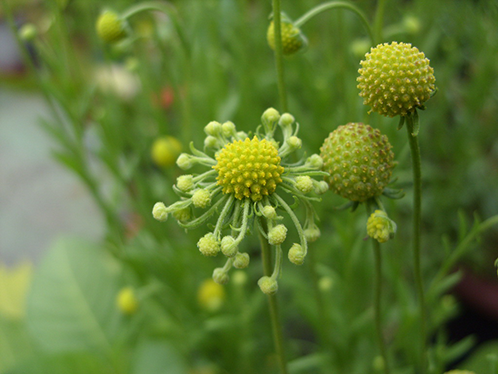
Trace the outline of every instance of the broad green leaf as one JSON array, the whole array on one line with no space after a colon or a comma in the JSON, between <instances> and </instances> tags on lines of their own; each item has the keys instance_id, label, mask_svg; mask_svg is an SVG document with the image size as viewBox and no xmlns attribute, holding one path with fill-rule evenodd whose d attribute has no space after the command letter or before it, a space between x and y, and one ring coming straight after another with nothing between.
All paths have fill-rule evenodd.
<instances>
[{"instance_id":1,"label":"broad green leaf","mask_svg":"<svg viewBox=\"0 0 498 374\"><path fill-rule=\"evenodd\" d=\"M32 287L28 296L27 313L27 325L34 338L44 350L51 353L86 350L95 350L104 353L109 353L118 334L122 318L115 305L116 296L119 289L119 265L103 248L85 240L66 237L57 241L44 258L33 278Z\"/></svg>"}]
</instances>

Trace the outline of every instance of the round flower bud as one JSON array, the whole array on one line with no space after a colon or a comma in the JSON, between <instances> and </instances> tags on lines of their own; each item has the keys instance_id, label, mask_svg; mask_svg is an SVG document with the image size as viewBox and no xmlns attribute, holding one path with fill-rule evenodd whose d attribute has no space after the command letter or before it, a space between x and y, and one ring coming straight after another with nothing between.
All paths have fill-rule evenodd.
<instances>
[{"instance_id":1,"label":"round flower bud","mask_svg":"<svg viewBox=\"0 0 498 374\"><path fill-rule=\"evenodd\" d=\"M241 286L247 283L247 279L248 279L246 272L238 270L239 271L234 271L232 275L232 283L236 285Z\"/></svg>"},{"instance_id":2,"label":"round flower bud","mask_svg":"<svg viewBox=\"0 0 498 374\"><path fill-rule=\"evenodd\" d=\"M211 121L205 126L204 130L206 134L212 136L216 137L216 136L220 135L220 134L222 130L222 126L219 122L215 121Z\"/></svg>"},{"instance_id":3,"label":"round flower bud","mask_svg":"<svg viewBox=\"0 0 498 374\"><path fill-rule=\"evenodd\" d=\"M231 236L229 235L224 237L223 237L221 241L221 250L224 255L228 257L232 257L236 255L238 251L238 247L235 243L235 239Z\"/></svg>"},{"instance_id":4,"label":"round flower bud","mask_svg":"<svg viewBox=\"0 0 498 374\"><path fill-rule=\"evenodd\" d=\"M247 267L248 267L250 260L249 254L245 253L240 253L240 252L235 255L234 263L233 261L233 266L238 269L243 269Z\"/></svg>"},{"instance_id":5,"label":"round flower bud","mask_svg":"<svg viewBox=\"0 0 498 374\"><path fill-rule=\"evenodd\" d=\"M385 116L393 117L397 115L405 116L419 108L428 100L435 89L435 80L433 68L429 65L429 61L422 52L408 43L402 43L392 42L391 44L385 43L372 48L361 63L362 67L358 71L360 75L357 79L360 96L364 98L364 104L371 106L372 110Z\"/></svg>"},{"instance_id":6,"label":"round flower bud","mask_svg":"<svg viewBox=\"0 0 498 374\"><path fill-rule=\"evenodd\" d=\"M327 182L323 181L317 182L315 180L314 185L314 192L317 194L323 194L329 190L329 186Z\"/></svg>"},{"instance_id":7,"label":"round flower bud","mask_svg":"<svg viewBox=\"0 0 498 374\"><path fill-rule=\"evenodd\" d=\"M326 292L331 290L334 284L334 279L329 276L324 276L319 279L318 284L319 289L323 292Z\"/></svg>"},{"instance_id":8,"label":"round flower bud","mask_svg":"<svg viewBox=\"0 0 498 374\"><path fill-rule=\"evenodd\" d=\"M290 249L288 253L288 257L290 261L291 262L296 265L300 265L304 264L305 254L301 245L297 243L294 243L292 247Z\"/></svg>"},{"instance_id":9,"label":"round flower bud","mask_svg":"<svg viewBox=\"0 0 498 374\"><path fill-rule=\"evenodd\" d=\"M191 156L185 153L181 153L176 162L177 166L184 170L187 170L191 168L194 164L194 163Z\"/></svg>"},{"instance_id":10,"label":"round flower bud","mask_svg":"<svg viewBox=\"0 0 498 374\"><path fill-rule=\"evenodd\" d=\"M234 136L236 133L236 128L234 123L230 121L228 121L222 124L222 132L225 137L227 137Z\"/></svg>"},{"instance_id":11,"label":"round flower bud","mask_svg":"<svg viewBox=\"0 0 498 374\"><path fill-rule=\"evenodd\" d=\"M214 268L212 279L218 284L223 285L227 283L229 279L229 277L226 271L222 268L216 268L215 270Z\"/></svg>"},{"instance_id":12,"label":"round flower bud","mask_svg":"<svg viewBox=\"0 0 498 374\"><path fill-rule=\"evenodd\" d=\"M258 280L258 284L262 292L268 295L274 295L278 290L278 284L276 280L272 278L267 276L263 276Z\"/></svg>"},{"instance_id":13,"label":"round flower bud","mask_svg":"<svg viewBox=\"0 0 498 374\"><path fill-rule=\"evenodd\" d=\"M304 230L304 235L307 241L309 242L313 242L317 240L320 237L321 233L318 227L317 226L313 226Z\"/></svg>"},{"instance_id":14,"label":"round flower bud","mask_svg":"<svg viewBox=\"0 0 498 374\"><path fill-rule=\"evenodd\" d=\"M107 43L115 43L123 39L126 35L126 26L125 21L120 18L118 14L112 11L104 11L97 20L96 25L96 30L98 35L100 39Z\"/></svg>"},{"instance_id":15,"label":"round flower bud","mask_svg":"<svg viewBox=\"0 0 498 374\"><path fill-rule=\"evenodd\" d=\"M375 212L371 214L367 221L367 234L372 238L376 240L380 243L383 243L394 237L397 227L394 221L391 220L384 211L380 210L375 210Z\"/></svg>"},{"instance_id":16,"label":"round flower bud","mask_svg":"<svg viewBox=\"0 0 498 374\"><path fill-rule=\"evenodd\" d=\"M294 123L295 119L292 115L288 113L284 113L280 118L279 123L280 126L285 127L292 125Z\"/></svg>"},{"instance_id":17,"label":"round flower bud","mask_svg":"<svg viewBox=\"0 0 498 374\"><path fill-rule=\"evenodd\" d=\"M36 38L37 34L37 30L35 26L35 25L28 23L21 27L19 31L19 35L20 39L27 42L31 41Z\"/></svg>"},{"instance_id":18,"label":"round flower bud","mask_svg":"<svg viewBox=\"0 0 498 374\"><path fill-rule=\"evenodd\" d=\"M205 208L210 205L211 201L211 195L209 191L204 189L198 189L193 193L192 198L192 202L195 207L200 208Z\"/></svg>"},{"instance_id":19,"label":"round flower bud","mask_svg":"<svg viewBox=\"0 0 498 374\"><path fill-rule=\"evenodd\" d=\"M199 250L203 255L208 256L216 256L220 250L220 246L213 233L208 233L201 238L200 238L198 242L197 243Z\"/></svg>"},{"instance_id":20,"label":"round flower bud","mask_svg":"<svg viewBox=\"0 0 498 374\"><path fill-rule=\"evenodd\" d=\"M179 155L182 149L182 144L175 138L171 136L165 136L155 140L152 146L151 151L151 157L155 164L161 167L168 167L174 165L175 161Z\"/></svg>"},{"instance_id":21,"label":"round flower bud","mask_svg":"<svg viewBox=\"0 0 498 374\"><path fill-rule=\"evenodd\" d=\"M290 55L295 53L305 48L308 42L306 38L299 28L295 27L291 22L283 21L282 19L281 26L282 50L284 55ZM275 39L274 22L272 21L267 31L267 40L269 45L271 49L275 50Z\"/></svg>"},{"instance_id":22,"label":"round flower bud","mask_svg":"<svg viewBox=\"0 0 498 374\"><path fill-rule=\"evenodd\" d=\"M218 147L218 139L215 137L210 135L206 137L204 141L204 144L206 148L214 148Z\"/></svg>"},{"instance_id":23,"label":"round flower bud","mask_svg":"<svg viewBox=\"0 0 498 374\"><path fill-rule=\"evenodd\" d=\"M277 218L277 215L276 210L273 206L269 205L267 205L263 207L262 212L263 216L268 219L273 220Z\"/></svg>"},{"instance_id":24,"label":"round flower bud","mask_svg":"<svg viewBox=\"0 0 498 374\"><path fill-rule=\"evenodd\" d=\"M167 209L164 203L160 202L157 202L154 206L152 212L153 217L157 220L162 222L166 221L166 220L168 216Z\"/></svg>"},{"instance_id":25,"label":"round flower bud","mask_svg":"<svg viewBox=\"0 0 498 374\"><path fill-rule=\"evenodd\" d=\"M220 309L226 297L226 295L224 287L212 279L206 279L201 285L198 290L197 297L199 305L204 309L210 312L214 312Z\"/></svg>"},{"instance_id":26,"label":"round flower bud","mask_svg":"<svg viewBox=\"0 0 498 374\"><path fill-rule=\"evenodd\" d=\"M116 303L118 308L122 313L126 315L130 315L134 314L138 310L139 304L136 296L134 291L132 287L123 287L119 292L116 299Z\"/></svg>"},{"instance_id":27,"label":"round flower bud","mask_svg":"<svg viewBox=\"0 0 498 374\"><path fill-rule=\"evenodd\" d=\"M177 182L176 185L178 189L184 192L187 192L192 190L194 186L193 177L192 175L182 175L177 178Z\"/></svg>"},{"instance_id":28,"label":"round flower bud","mask_svg":"<svg viewBox=\"0 0 498 374\"><path fill-rule=\"evenodd\" d=\"M271 107L266 110L265 111L262 116L262 121L268 123L272 124L278 121L280 117L280 113L275 109Z\"/></svg>"},{"instance_id":29,"label":"round flower bud","mask_svg":"<svg viewBox=\"0 0 498 374\"><path fill-rule=\"evenodd\" d=\"M372 197L379 196L389 182L395 165L392 147L386 136L381 134L379 130L360 123L350 123L340 126L330 134L321 147L321 156L324 162L324 170L331 175L325 179L329 184L332 191L352 201L362 202Z\"/></svg>"},{"instance_id":30,"label":"round flower bud","mask_svg":"<svg viewBox=\"0 0 498 374\"><path fill-rule=\"evenodd\" d=\"M252 201L259 201L265 196L270 195L275 191L277 184L282 182L281 176L285 169L280 164L281 159L278 155L278 150L272 143L265 139L259 140L256 136L252 139L238 140L227 144L215 157L218 163L212 167L218 172L217 180L217 184L223 187L222 192L226 194L234 194L235 198L241 200L249 197Z\"/></svg>"},{"instance_id":31,"label":"round flower bud","mask_svg":"<svg viewBox=\"0 0 498 374\"><path fill-rule=\"evenodd\" d=\"M190 220L191 218L191 212L190 207L186 207L186 208L176 210L172 213L175 219L180 222L185 222Z\"/></svg>"},{"instance_id":32,"label":"round flower bud","mask_svg":"<svg viewBox=\"0 0 498 374\"><path fill-rule=\"evenodd\" d=\"M282 244L285 240L286 239L287 229L283 224L279 224L271 229L268 233L268 242L272 245L278 245Z\"/></svg>"},{"instance_id":33,"label":"round flower bud","mask_svg":"<svg viewBox=\"0 0 498 374\"><path fill-rule=\"evenodd\" d=\"M321 170L323 167L323 162L324 164L322 157L321 158L318 154L314 154L309 157L308 157L306 161L305 166L318 170Z\"/></svg>"},{"instance_id":34,"label":"round flower bud","mask_svg":"<svg viewBox=\"0 0 498 374\"><path fill-rule=\"evenodd\" d=\"M308 176L297 176L295 180L295 185L298 190L304 193L308 193L312 191L313 191L314 186L313 184L313 180Z\"/></svg>"},{"instance_id":35,"label":"round flower bud","mask_svg":"<svg viewBox=\"0 0 498 374\"><path fill-rule=\"evenodd\" d=\"M302 144L302 140L296 136L292 136L288 138L286 142L292 149L297 149L301 148Z\"/></svg>"}]
</instances>

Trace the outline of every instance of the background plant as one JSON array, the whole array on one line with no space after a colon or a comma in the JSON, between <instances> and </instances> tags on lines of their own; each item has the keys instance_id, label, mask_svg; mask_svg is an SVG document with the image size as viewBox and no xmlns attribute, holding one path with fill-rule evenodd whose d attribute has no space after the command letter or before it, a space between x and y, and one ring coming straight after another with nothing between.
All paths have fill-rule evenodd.
<instances>
[{"instance_id":1,"label":"background plant","mask_svg":"<svg viewBox=\"0 0 498 374\"><path fill-rule=\"evenodd\" d=\"M187 234L172 220L161 224L153 220L150 209L157 200L176 201L171 185L181 173L176 166L156 166L150 152L156 138L174 136L186 150L190 140L202 145L202 129L210 120L233 121L241 130L251 131L266 108L279 105L273 54L266 41L271 5L267 2L223 0L172 1L166 13L144 11L129 18L130 38L114 46L99 41L94 25L104 6L99 2L74 0L30 4L25 15L37 30L30 42L34 51L36 72L28 77L53 109L52 117L43 119L43 126L58 142L53 156L80 177L98 203L107 223L106 238L97 244L78 239L61 239L48 253L33 276L25 317L2 316L2 344L13 349L0 349L2 373L81 371L127 373L150 373L163 366L180 373L203 369L224 373L276 371L264 297L254 284L260 276L257 264L233 279L219 308L214 311L196 300L199 287L211 274L213 262L198 255L195 247L203 229ZM496 213L496 164L497 64L496 6L488 1L464 2L419 0L409 3L390 1L376 32L382 29L383 41L396 40L413 43L431 59L440 92L426 104L420 135L424 187L422 267L431 315L429 330L434 337L430 354L434 374L442 372L445 365L471 346L470 340L449 348L441 324L457 312L458 304L444 293L458 280L458 274L444 275L463 254L494 276L494 233L488 230L478 246L464 239L476 236L482 226L470 226L474 212L484 219ZM397 237L384 245L384 300L397 300L384 306L385 337L394 360L392 372L411 373L418 354L412 343L417 333L417 313L411 271L411 254L403 246L410 236L411 172L406 135L397 131L397 120L368 114L356 87L359 63L369 46L368 35L356 15L344 10L329 10L300 27L309 41L307 50L283 59L288 107L300 124L303 150L309 154L317 152L325 137L337 127L352 121L368 123L388 136L399 164L394 171L398 186L407 192L403 200L385 202L389 215L397 224ZM279 285L290 372L380 372L372 305L373 254L366 242L365 213L334 210L345 201L329 192L318 207L322 236L309 254L317 266L309 272L287 266ZM131 287L140 307L130 316L116 306L116 296L125 287ZM304 0L283 2L283 11L294 20L319 3ZM373 21L377 3L360 0L354 3ZM112 1L104 5L121 14L134 5L133 1ZM21 13L20 4L3 2L5 15ZM256 240L252 242L251 261L259 262ZM451 266L441 266L448 258Z\"/></svg>"}]
</instances>

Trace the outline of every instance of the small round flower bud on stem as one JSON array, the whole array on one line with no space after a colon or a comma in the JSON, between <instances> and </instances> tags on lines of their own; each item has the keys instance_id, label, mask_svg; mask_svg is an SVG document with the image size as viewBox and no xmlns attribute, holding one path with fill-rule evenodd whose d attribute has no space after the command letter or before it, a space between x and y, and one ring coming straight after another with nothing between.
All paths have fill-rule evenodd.
<instances>
[{"instance_id":1,"label":"small round flower bud on stem","mask_svg":"<svg viewBox=\"0 0 498 374\"><path fill-rule=\"evenodd\" d=\"M119 292L117 296L116 302L119 309L122 313L126 315L130 315L134 314L138 310L139 304L136 296L134 291L132 287L123 287Z\"/></svg>"},{"instance_id":2,"label":"small round flower bud on stem","mask_svg":"<svg viewBox=\"0 0 498 374\"><path fill-rule=\"evenodd\" d=\"M262 121L267 123L270 124L276 123L280 119L280 115L278 111L276 109L272 108L268 108L263 114L262 117Z\"/></svg>"},{"instance_id":3,"label":"small round flower bud on stem","mask_svg":"<svg viewBox=\"0 0 498 374\"><path fill-rule=\"evenodd\" d=\"M204 129L205 133L210 136L216 137L219 136L222 130L222 126L219 122L215 121L212 121L206 125Z\"/></svg>"},{"instance_id":4,"label":"small round flower bud on stem","mask_svg":"<svg viewBox=\"0 0 498 374\"><path fill-rule=\"evenodd\" d=\"M152 214L154 218L155 219L162 222L166 221L166 220L168 216L167 209L164 203L160 202L158 202L154 205L153 209Z\"/></svg>"},{"instance_id":5,"label":"small round flower bud on stem","mask_svg":"<svg viewBox=\"0 0 498 374\"><path fill-rule=\"evenodd\" d=\"M305 165L307 165L306 166L317 170L321 170L323 167L324 162L323 161L322 157L317 154L314 154L307 158Z\"/></svg>"},{"instance_id":6,"label":"small round flower bud on stem","mask_svg":"<svg viewBox=\"0 0 498 374\"><path fill-rule=\"evenodd\" d=\"M115 43L123 39L126 35L126 25L124 20L120 18L118 14L112 11L107 10L102 13L97 20L96 27L97 33L100 39L107 43Z\"/></svg>"},{"instance_id":7,"label":"small round flower bud on stem","mask_svg":"<svg viewBox=\"0 0 498 374\"><path fill-rule=\"evenodd\" d=\"M229 279L229 277L226 271L222 268L215 268L213 272L213 276L212 276L214 281L219 284L222 285L227 283Z\"/></svg>"},{"instance_id":8,"label":"small round flower bud on stem","mask_svg":"<svg viewBox=\"0 0 498 374\"><path fill-rule=\"evenodd\" d=\"M295 185L298 190L304 193L308 193L312 191L313 191L314 184L313 186L313 180L308 176L297 176L295 180Z\"/></svg>"},{"instance_id":9,"label":"small round flower bud on stem","mask_svg":"<svg viewBox=\"0 0 498 374\"><path fill-rule=\"evenodd\" d=\"M286 142L289 147L293 150L297 150L297 149L301 148L302 144L302 140L296 136L292 136L288 138Z\"/></svg>"},{"instance_id":10,"label":"small round flower bud on stem","mask_svg":"<svg viewBox=\"0 0 498 374\"><path fill-rule=\"evenodd\" d=\"M204 141L204 144L206 148L215 148L219 146L219 143L217 138L213 136L210 135L206 137Z\"/></svg>"},{"instance_id":11,"label":"small round flower bud on stem","mask_svg":"<svg viewBox=\"0 0 498 374\"><path fill-rule=\"evenodd\" d=\"M295 119L292 115L288 113L284 113L280 118L279 123L280 126L285 127L292 125L294 123Z\"/></svg>"},{"instance_id":12,"label":"small round flower bud on stem","mask_svg":"<svg viewBox=\"0 0 498 374\"><path fill-rule=\"evenodd\" d=\"M307 241L309 242L313 242L317 240L320 237L321 233L319 229L315 224L314 226L307 228L304 231L304 235Z\"/></svg>"},{"instance_id":13,"label":"small round flower bud on stem","mask_svg":"<svg viewBox=\"0 0 498 374\"><path fill-rule=\"evenodd\" d=\"M248 254L246 253L237 253L235 256L234 263L233 261L233 266L238 269L243 269L249 266L250 258Z\"/></svg>"},{"instance_id":14,"label":"small round flower bud on stem","mask_svg":"<svg viewBox=\"0 0 498 374\"><path fill-rule=\"evenodd\" d=\"M194 164L194 163L191 156L185 153L181 153L176 162L178 167L179 167L184 170L187 170L191 168Z\"/></svg>"},{"instance_id":15,"label":"small round flower bud on stem","mask_svg":"<svg viewBox=\"0 0 498 374\"><path fill-rule=\"evenodd\" d=\"M35 26L35 25L28 23L21 27L19 31L19 35L20 39L27 42L31 41L36 38L37 34L37 30Z\"/></svg>"},{"instance_id":16,"label":"small round flower bud on stem","mask_svg":"<svg viewBox=\"0 0 498 374\"><path fill-rule=\"evenodd\" d=\"M258 285L263 293L267 294L268 295L274 295L278 290L278 284L276 280L271 277L266 276L262 276L258 281Z\"/></svg>"},{"instance_id":17,"label":"small round flower bud on stem","mask_svg":"<svg viewBox=\"0 0 498 374\"><path fill-rule=\"evenodd\" d=\"M182 175L177 178L177 182L176 185L178 189L184 192L187 192L192 190L194 186L193 177L192 175Z\"/></svg>"},{"instance_id":18,"label":"small round flower bud on stem","mask_svg":"<svg viewBox=\"0 0 498 374\"><path fill-rule=\"evenodd\" d=\"M276 219L277 217L276 209L273 207L269 205L265 205L267 206L264 206L261 212L265 218L272 220Z\"/></svg>"},{"instance_id":19,"label":"small round flower bud on stem","mask_svg":"<svg viewBox=\"0 0 498 374\"><path fill-rule=\"evenodd\" d=\"M210 205L211 201L211 196L210 192L204 189L197 189L192 196L192 202L195 207L200 208L204 208Z\"/></svg>"},{"instance_id":20,"label":"small round flower bud on stem","mask_svg":"<svg viewBox=\"0 0 498 374\"><path fill-rule=\"evenodd\" d=\"M236 133L236 127L234 123L230 121L228 121L222 124L222 132L225 137L227 137L234 136Z\"/></svg>"},{"instance_id":21,"label":"small round flower bud on stem","mask_svg":"<svg viewBox=\"0 0 498 374\"><path fill-rule=\"evenodd\" d=\"M380 210L374 210L376 211L369 216L367 223L367 234L372 238L376 240L380 243L383 243L394 237L397 228L395 222L390 219L384 211Z\"/></svg>"},{"instance_id":22,"label":"small round flower bud on stem","mask_svg":"<svg viewBox=\"0 0 498 374\"><path fill-rule=\"evenodd\" d=\"M235 239L231 236L229 235L224 237L223 237L221 241L221 250L224 255L228 257L232 257L236 255L238 251L238 247L235 243Z\"/></svg>"},{"instance_id":23,"label":"small round flower bud on stem","mask_svg":"<svg viewBox=\"0 0 498 374\"><path fill-rule=\"evenodd\" d=\"M292 247L290 249L288 253L288 257L290 261L291 262L296 265L300 265L304 264L305 254L301 245L297 243L294 243Z\"/></svg>"},{"instance_id":24,"label":"small round flower bud on stem","mask_svg":"<svg viewBox=\"0 0 498 374\"><path fill-rule=\"evenodd\" d=\"M208 256L216 256L220 250L220 246L213 233L208 233L201 238L200 238L197 244L199 250L203 255Z\"/></svg>"},{"instance_id":25,"label":"small round flower bud on stem","mask_svg":"<svg viewBox=\"0 0 498 374\"><path fill-rule=\"evenodd\" d=\"M285 240L286 239L287 229L283 224L279 224L271 229L268 233L268 242L272 245L278 245L282 244Z\"/></svg>"},{"instance_id":26,"label":"small round flower bud on stem","mask_svg":"<svg viewBox=\"0 0 498 374\"><path fill-rule=\"evenodd\" d=\"M313 186L314 184L314 192L319 195L323 194L329 190L329 186L327 182L323 181L318 182L314 181Z\"/></svg>"}]
</instances>

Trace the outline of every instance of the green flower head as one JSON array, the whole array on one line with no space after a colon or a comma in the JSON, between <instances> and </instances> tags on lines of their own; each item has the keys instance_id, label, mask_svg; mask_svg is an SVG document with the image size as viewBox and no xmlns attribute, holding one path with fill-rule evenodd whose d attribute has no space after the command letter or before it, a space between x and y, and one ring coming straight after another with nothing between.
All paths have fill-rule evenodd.
<instances>
[{"instance_id":1,"label":"green flower head","mask_svg":"<svg viewBox=\"0 0 498 374\"><path fill-rule=\"evenodd\" d=\"M282 260L282 246L286 245L288 227L280 223L283 213L289 216L299 237L299 243L289 244L288 248L294 248L289 258L296 264L302 264L306 255L308 241L315 241L320 233L315 223L315 215L311 202L319 199L316 195L327 191L327 182L312 179L317 176L322 179L329 174L321 170L324 161L316 154L291 165L285 159L301 147L302 141L297 137L299 126L292 115L286 113L281 116L274 108L265 111L261 119L262 124L252 136L238 131L232 122L210 122L205 128L206 137L203 152L190 145L191 154L182 153L176 163L181 168L187 170L197 164L208 168L204 173L180 175L174 188L181 199L167 207L162 203L157 203L153 211L154 217L163 222L170 212L182 227L189 229L205 224L213 215L218 217L213 231L206 233L197 243L200 252L207 256L216 256L221 252L226 258L225 266L214 269L213 278L216 282L224 283L228 282L228 272L231 267L244 268L249 265L249 255L240 251L240 244L253 227L261 233L275 250L275 264L273 274L258 283L264 293L274 293L278 288L276 284ZM294 213L295 207L286 201L285 194L293 196L295 205L300 204L304 207L306 215L302 224ZM276 138L277 128L280 132Z\"/></svg>"}]
</instances>

